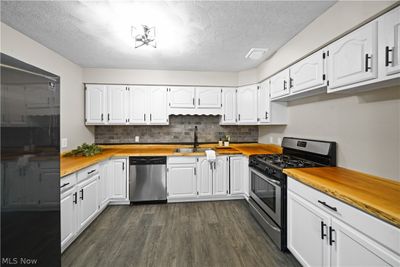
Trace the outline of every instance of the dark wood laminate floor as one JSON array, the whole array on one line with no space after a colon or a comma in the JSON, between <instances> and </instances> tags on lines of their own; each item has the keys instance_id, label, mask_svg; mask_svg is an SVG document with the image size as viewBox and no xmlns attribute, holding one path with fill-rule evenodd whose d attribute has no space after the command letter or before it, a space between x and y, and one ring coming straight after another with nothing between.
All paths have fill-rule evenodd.
<instances>
[{"instance_id":1,"label":"dark wood laminate floor","mask_svg":"<svg viewBox=\"0 0 400 267\"><path fill-rule=\"evenodd\" d=\"M247 208L247 203L243 200L229 201L186 203L133 206L109 206L76 241L62 254L62 266L84 267L95 266L215 266L301 266L290 253L281 253L251 216Z\"/></svg>"}]
</instances>

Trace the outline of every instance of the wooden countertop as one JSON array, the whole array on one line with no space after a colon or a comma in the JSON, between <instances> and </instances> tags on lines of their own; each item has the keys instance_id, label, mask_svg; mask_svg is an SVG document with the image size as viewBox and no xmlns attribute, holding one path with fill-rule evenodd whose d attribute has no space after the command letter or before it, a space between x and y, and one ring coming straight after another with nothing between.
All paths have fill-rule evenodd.
<instances>
[{"instance_id":1,"label":"wooden countertop","mask_svg":"<svg viewBox=\"0 0 400 267\"><path fill-rule=\"evenodd\" d=\"M394 225L400 228L400 183L392 180L366 174L339 167L322 167L318 168L310 168L284 169L284 173L293 178L322 192L327 194L346 203Z\"/></svg>"},{"instance_id":2,"label":"wooden countertop","mask_svg":"<svg viewBox=\"0 0 400 267\"><path fill-rule=\"evenodd\" d=\"M60 165L60 173L61 177L65 176L112 157L144 156L204 156L205 152L185 153L178 153L174 151L178 148L192 147L189 145L102 145L103 153L90 157L81 156L77 157L73 156L69 157L61 156ZM215 149L218 155L227 155L242 154L248 156L256 154L266 154L281 153L282 150L280 146L268 144L262 144L253 143L249 144L232 144L227 148L221 148L217 147L217 144L201 144L200 147L203 148L207 147Z\"/></svg>"}]
</instances>

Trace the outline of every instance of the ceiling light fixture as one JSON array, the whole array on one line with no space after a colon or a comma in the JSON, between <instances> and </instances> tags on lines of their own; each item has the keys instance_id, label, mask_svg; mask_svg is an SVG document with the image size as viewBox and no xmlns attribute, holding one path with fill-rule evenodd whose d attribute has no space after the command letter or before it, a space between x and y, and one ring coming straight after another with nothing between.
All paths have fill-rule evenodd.
<instances>
[{"instance_id":1,"label":"ceiling light fixture","mask_svg":"<svg viewBox=\"0 0 400 267\"><path fill-rule=\"evenodd\" d=\"M155 48L157 47L156 44L156 38L155 27L149 27L145 25L141 25L140 27L136 27L132 26L131 31L132 37L134 38L135 44L135 48L138 48L145 45L147 46L151 46Z\"/></svg>"},{"instance_id":2,"label":"ceiling light fixture","mask_svg":"<svg viewBox=\"0 0 400 267\"><path fill-rule=\"evenodd\" d=\"M256 60L260 59L265 55L268 50L267 48L253 48L246 54L245 58L250 58L248 59Z\"/></svg>"}]
</instances>

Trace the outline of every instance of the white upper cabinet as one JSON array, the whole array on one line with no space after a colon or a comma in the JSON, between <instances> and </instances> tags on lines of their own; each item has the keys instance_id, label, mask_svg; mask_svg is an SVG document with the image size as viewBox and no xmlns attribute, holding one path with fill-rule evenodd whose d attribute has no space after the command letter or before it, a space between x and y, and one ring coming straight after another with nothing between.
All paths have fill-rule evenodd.
<instances>
[{"instance_id":1,"label":"white upper cabinet","mask_svg":"<svg viewBox=\"0 0 400 267\"><path fill-rule=\"evenodd\" d=\"M276 74L270 78L270 90L271 98L273 99L288 95L290 92L290 81L289 68L286 69Z\"/></svg>"},{"instance_id":2,"label":"white upper cabinet","mask_svg":"<svg viewBox=\"0 0 400 267\"><path fill-rule=\"evenodd\" d=\"M146 124L147 122L147 114L148 98L147 94L148 92L148 88L144 87L139 87L131 86L133 87L129 87L129 98L128 96L129 101L128 116L129 124Z\"/></svg>"},{"instance_id":3,"label":"white upper cabinet","mask_svg":"<svg viewBox=\"0 0 400 267\"><path fill-rule=\"evenodd\" d=\"M265 81L259 85L258 90L258 123L261 124L268 123L270 120L270 105L269 80Z\"/></svg>"},{"instance_id":4,"label":"white upper cabinet","mask_svg":"<svg viewBox=\"0 0 400 267\"><path fill-rule=\"evenodd\" d=\"M379 23L379 50L380 66L383 70L383 76L390 76L394 74L400 73L400 7L398 7L385 14L380 18Z\"/></svg>"},{"instance_id":5,"label":"white upper cabinet","mask_svg":"<svg viewBox=\"0 0 400 267\"><path fill-rule=\"evenodd\" d=\"M152 124L161 125L165 125L169 123L167 109L167 88L165 87L151 87L149 90L149 100L150 102L148 104L150 108L149 113L149 123Z\"/></svg>"},{"instance_id":6,"label":"white upper cabinet","mask_svg":"<svg viewBox=\"0 0 400 267\"><path fill-rule=\"evenodd\" d=\"M211 87L198 87L196 88L197 102L197 108L201 109L206 108L206 109L213 108L217 108L215 109L221 108L221 96L222 90L221 88Z\"/></svg>"},{"instance_id":7,"label":"white upper cabinet","mask_svg":"<svg viewBox=\"0 0 400 267\"><path fill-rule=\"evenodd\" d=\"M108 124L126 124L127 122L127 111L126 107L127 101L127 88L126 86L116 85L109 85L108 87L107 85L108 93L108 111L107 118Z\"/></svg>"},{"instance_id":8,"label":"white upper cabinet","mask_svg":"<svg viewBox=\"0 0 400 267\"><path fill-rule=\"evenodd\" d=\"M248 85L250 86L245 86L237 88L237 116L238 124L257 124L257 85Z\"/></svg>"},{"instance_id":9,"label":"white upper cabinet","mask_svg":"<svg viewBox=\"0 0 400 267\"><path fill-rule=\"evenodd\" d=\"M236 99L236 88L223 88L222 93L222 103L223 111L220 124L223 125L232 125L237 123L236 104L237 106Z\"/></svg>"},{"instance_id":10,"label":"white upper cabinet","mask_svg":"<svg viewBox=\"0 0 400 267\"><path fill-rule=\"evenodd\" d=\"M107 101L106 103L107 95L107 89L105 85L86 85L85 96L85 100L86 124L106 124L107 118Z\"/></svg>"},{"instance_id":11,"label":"white upper cabinet","mask_svg":"<svg viewBox=\"0 0 400 267\"><path fill-rule=\"evenodd\" d=\"M348 34L332 44L328 46L329 52L328 59L329 81L328 92L339 90L343 87L377 78L377 69L378 65L377 58L377 21L373 21Z\"/></svg>"},{"instance_id":12,"label":"white upper cabinet","mask_svg":"<svg viewBox=\"0 0 400 267\"><path fill-rule=\"evenodd\" d=\"M326 85L326 78L324 64L324 59L326 55L324 51L320 50L290 67L291 89L291 94L298 93L303 91L310 90L315 88L322 87Z\"/></svg>"},{"instance_id":13,"label":"white upper cabinet","mask_svg":"<svg viewBox=\"0 0 400 267\"><path fill-rule=\"evenodd\" d=\"M193 87L173 87L169 88L169 105L170 109L180 108L189 109L194 109L195 107L195 88Z\"/></svg>"}]
</instances>

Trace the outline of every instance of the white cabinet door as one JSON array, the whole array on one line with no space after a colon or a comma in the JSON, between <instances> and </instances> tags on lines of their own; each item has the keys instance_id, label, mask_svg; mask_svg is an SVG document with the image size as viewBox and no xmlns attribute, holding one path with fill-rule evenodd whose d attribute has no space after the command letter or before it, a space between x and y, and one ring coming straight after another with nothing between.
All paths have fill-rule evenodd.
<instances>
[{"instance_id":1,"label":"white cabinet door","mask_svg":"<svg viewBox=\"0 0 400 267\"><path fill-rule=\"evenodd\" d=\"M129 95L128 100L129 98L128 113L129 124L146 124L146 122L148 118L146 118L147 114L148 99L147 95L148 95L149 88L132 86L133 87L129 87L128 93Z\"/></svg>"},{"instance_id":2,"label":"white cabinet door","mask_svg":"<svg viewBox=\"0 0 400 267\"><path fill-rule=\"evenodd\" d=\"M334 218L332 218L331 228L332 226L332 237L333 241L331 248L331 266L335 267L344 266L400 266L400 259L390 253L358 231ZM294 223L299 224L298 218Z\"/></svg>"},{"instance_id":3,"label":"white cabinet door","mask_svg":"<svg viewBox=\"0 0 400 267\"><path fill-rule=\"evenodd\" d=\"M98 175L96 175L87 181L82 183L78 188L79 207L78 224L79 229L85 228L96 215L98 211Z\"/></svg>"},{"instance_id":4,"label":"white cabinet door","mask_svg":"<svg viewBox=\"0 0 400 267\"><path fill-rule=\"evenodd\" d=\"M76 203L77 199L76 192L74 188L73 188L61 194L60 200L61 220L61 246L62 248L67 244L73 239L76 232Z\"/></svg>"},{"instance_id":5,"label":"white cabinet door","mask_svg":"<svg viewBox=\"0 0 400 267\"><path fill-rule=\"evenodd\" d=\"M227 165L229 157L225 156L218 156L216 160L214 165L213 178L213 195L220 195L222 196L227 195L228 191L227 186L229 177L229 173L227 169Z\"/></svg>"},{"instance_id":6,"label":"white cabinet door","mask_svg":"<svg viewBox=\"0 0 400 267\"><path fill-rule=\"evenodd\" d=\"M195 88L193 87L172 87L170 88L169 97L169 104L170 108L177 108L194 109L195 107Z\"/></svg>"},{"instance_id":7,"label":"white cabinet door","mask_svg":"<svg viewBox=\"0 0 400 267\"><path fill-rule=\"evenodd\" d=\"M107 120L109 124L127 124L127 112L126 108L127 104L127 87L118 85L109 85L107 87L108 109Z\"/></svg>"},{"instance_id":8,"label":"white cabinet door","mask_svg":"<svg viewBox=\"0 0 400 267\"><path fill-rule=\"evenodd\" d=\"M107 160L103 162L102 162L99 167L99 184L98 189L99 187L98 194L98 204L101 208L102 207L107 204L108 196L107 190L108 182L108 168L109 164Z\"/></svg>"},{"instance_id":9,"label":"white cabinet door","mask_svg":"<svg viewBox=\"0 0 400 267\"><path fill-rule=\"evenodd\" d=\"M105 124L107 120L107 107L106 103L107 95L107 90L105 85L86 85L85 96L85 104L86 120L86 124Z\"/></svg>"},{"instance_id":10,"label":"white cabinet door","mask_svg":"<svg viewBox=\"0 0 400 267\"><path fill-rule=\"evenodd\" d=\"M230 125L235 124L237 123L237 119L236 108L237 105L236 100L236 88L223 88L222 97L223 109L223 113L220 124Z\"/></svg>"},{"instance_id":11,"label":"white cabinet door","mask_svg":"<svg viewBox=\"0 0 400 267\"><path fill-rule=\"evenodd\" d=\"M167 101L167 88L163 87L152 87L149 89L150 93L149 98L149 102L148 104L150 108L149 113L149 123L152 124L160 125L164 125L168 124Z\"/></svg>"},{"instance_id":12,"label":"white cabinet door","mask_svg":"<svg viewBox=\"0 0 400 267\"><path fill-rule=\"evenodd\" d=\"M237 104L238 120L238 124L257 124L257 85L251 85L249 86L239 87L237 93Z\"/></svg>"},{"instance_id":13,"label":"white cabinet door","mask_svg":"<svg viewBox=\"0 0 400 267\"><path fill-rule=\"evenodd\" d=\"M231 194L243 194L244 192L244 162L242 156L237 156L239 157L230 157L230 184L231 188L230 190Z\"/></svg>"},{"instance_id":14,"label":"white cabinet door","mask_svg":"<svg viewBox=\"0 0 400 267\"><path fill-rule=\"evenodd\" d=\"M196 171L196 166L191 164L171 164L168 168L167 185L168 195L168 199L187 198L196 198L197 194Z\"/></svg>"},{"instance_id":15,"label":"white cabinet door","mask_svg":"<svg viewBox=\"0 0 400 267\"><path fill-rule=\"evenodd\" d=\"M127 164L126 159L114 159L112 160L113 168L113 198L122 199L126 199L127 197L127 170L126 172Z\"/></svg>"},{"instance_id":16,"label":"white cabinet door","mask_svg":"<svg viewBox=\"0 0 400 267\"><path fill-rule=\"evenodd\" d=\"M221 88L211 87L198 87L196 88L197 100L197 108L202 109L209 109L209 108L213 109L217 109L221 108L221 94L222 90Z\"/></svg>"},{"instance_id":17,"label":"white cabinet door","mask_svg":"<svg viewBox=\"0 0 400 267\"><path fill-rule=\"evenodd\" d=\"M292 86L291 90L291 94L307 90L321 87L325 85L324 66L324 61L323 50L320 50L315 53L302 60L290 67L290 75Z\"/></svg>"},{"instance_id":18,"label":"white cabinet door","mask_svg":"<svg viewBox=\"0 0 400 267\"><path fill-rule=\"evenodd\" d=\"M202 157L198 159L197 167L198 187L197 186L199 196L211 196L212 194L213 171L211 163L204 157Z\"/></svg>"},{"instance_id":19,"label":"white cabinet door","mask_svg":"<svg viewBox=\"0 0 400 267\"><path fill-rule=\"evenodd\" d=\"M286 69L276 74L270 78L270 91L271 99L273 99L281 97L289 94L290 92L290 81L289 68Z\"/></svg>"},{"instance_id":20,"label":"white cabinet door","mask_svg":"<svg viewBox=\"0 0 400 267\"><path fill-rule=\"evenodd\" d=\"M395 74L400 73L400 7L398 7L385 14L380 18L379 25L379 41L378 39L380 49L379 54L383 61L380 67L384 67L384 75L388 76Z\"/></svg>"},{"instance_id":21,"label":"white cabinet door","mask_svg":"<svg viewBox=\"0 0 400 267\"><path fill-rule=\"evenodd\" d=\"M259 124L268 123L270 120L270 107L269 80L265 81L259 85L258 90L258 119L257 119Z\"/></svg>"},{"instance_id":22,"label":"white cabinet door","mask_svg":"<svg viewBox=\"0 0 400 267\"><path fill-rule=\"evenodd\" d=\"M328 229L330 222L330 217L316 207L289 191L287 203L288 207L287 216L287 225L288 237L287 242L288 248L291 252L300 262L304 266L329 266L329 261L330 247L328 241Z\"/></svg>"},{"instance_id":23,"label":"white cabinet door","mask_svg":"<svg viewBox=\"0 0 400 267\"><path fill-rule=\"evenodd\" d=\"M377 21L373 21L350 33L329 46L328 67L329 84L328 91L336 91L332 89L373 79L377 77Z\"/></svg>"}]
</instances>

